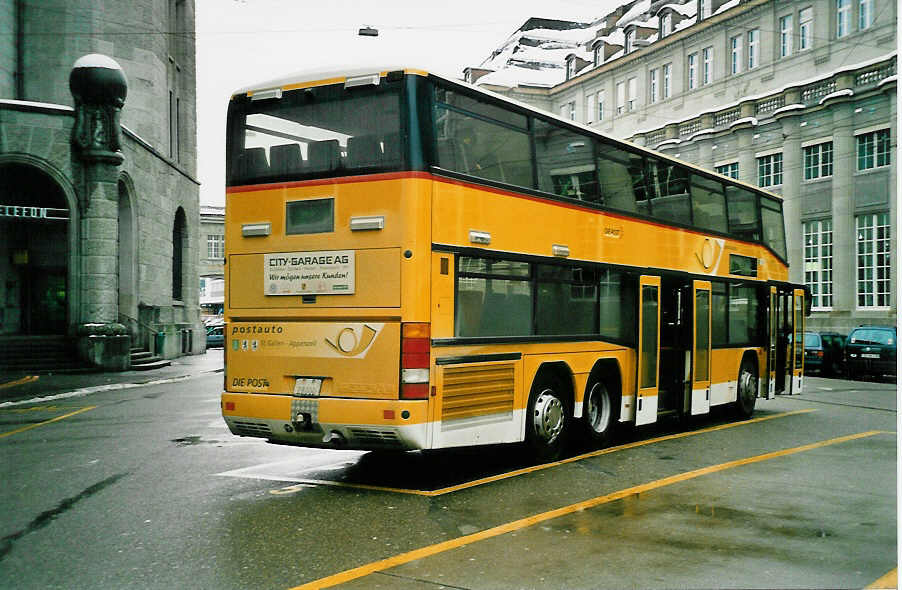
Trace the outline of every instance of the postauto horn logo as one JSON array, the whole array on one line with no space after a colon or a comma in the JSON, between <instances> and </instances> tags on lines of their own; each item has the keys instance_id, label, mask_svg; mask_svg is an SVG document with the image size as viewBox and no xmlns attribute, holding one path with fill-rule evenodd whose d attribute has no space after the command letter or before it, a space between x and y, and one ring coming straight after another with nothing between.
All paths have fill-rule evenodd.
<instances>
[{"instance_id":1,"label":"postauto horn logo","mask_svg":"<svg viewBox=\"0 0 902 590\"><path fill-rule=\"evenodd\" d=\"M373 342L379 331L368 325L364 325L362 329L359 337L353 328L347 327L340 330L335 338L325 337L325 342L337 352L343 356L348 357L357 357L363 355Z\"/></svg>"}]
</instances>

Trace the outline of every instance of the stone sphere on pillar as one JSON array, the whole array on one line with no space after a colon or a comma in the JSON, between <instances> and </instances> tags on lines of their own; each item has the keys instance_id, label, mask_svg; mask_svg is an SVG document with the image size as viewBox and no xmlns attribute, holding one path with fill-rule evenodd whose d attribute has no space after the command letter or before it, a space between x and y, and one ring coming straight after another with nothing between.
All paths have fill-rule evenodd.
<instances>
[{"instance_id":1,"label":"stone sphere on pillar","mask_svg":"<svg viewBox=\"0 0 902 590\"><path fill-rule=\"evenodd\" d=\"M69 77L69 84L70 90L77 103L96 105L108 105L120 108L124 105L128 86L126 77L120 65L110 57L100 54L88 54L78 59L74 64Z\"/></svg>"}]
</instances>

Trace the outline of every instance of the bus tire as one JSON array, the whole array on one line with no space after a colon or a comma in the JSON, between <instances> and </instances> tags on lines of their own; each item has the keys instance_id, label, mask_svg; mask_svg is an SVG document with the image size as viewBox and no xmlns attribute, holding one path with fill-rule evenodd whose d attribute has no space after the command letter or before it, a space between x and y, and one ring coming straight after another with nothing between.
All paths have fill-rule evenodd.
<instances>
[{"instance_id":1,"label":"bus tire","mask_svg":"<svg viewBox=\"0 0 902 590\"><path fill-rule=\"evenodd\" d=\"M538 375L532 386L527 406L525 439L527 450L533 459L541 461L552 461L559 458L565 447L571 419L562 384L555 376L546 373Z\"/></svg>"},{"instance_id":2,"label":"bus tire","mask_svg":"<svg viewBox=\"0 0 902 590\"><path fill-rule=\"evenodd\" d=\"M602 379L594 379L588 388L583 402L584 426L584 434L588 442L596 446L603 446L608 443L617 422L618 408L617 401L610 387Z\"/></svg>"},{"instance_id":3,"label":"bus tire","mask_svg":"<svg viewBox=\"0 0 902 590\"><path fill-rule=\"evenodd\" d=\"M743 358L740 366L737 384L737 399L735 403L735 408L738 415L743 418L749 418L753 414L756 402L758 391L758 382L757 365L752 356L746 354Z\"/></svg>"}]
</instances>

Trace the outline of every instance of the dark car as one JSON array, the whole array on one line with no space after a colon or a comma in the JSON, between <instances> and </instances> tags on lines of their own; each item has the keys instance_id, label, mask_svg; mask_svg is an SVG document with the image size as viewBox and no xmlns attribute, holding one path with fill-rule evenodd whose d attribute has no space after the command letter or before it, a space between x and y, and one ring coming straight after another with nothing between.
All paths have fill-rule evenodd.
<instances>
[{"instance_id":1,"label":"dark car","mask_svg":"<svg viewBox=\"0 0 902 590\"><path fill-rule=\"evenodd\" d=\"M845 337L840 334L831 332L805 332L804 336L805 358L805 372L816 372L824 376L840 374L842 370Z\"/></svg>"},{"instance_id":2,"label":"dark car","mask_svg":"<svg viewBox=\"0 0 902 590\"><path fill-rule=\"evenodd\" d=\"M855 378L865 375L871 375L878 377L885 375L896 376L897 331L895 326L861 326L852 330L846 340L845 369L847 378Z\"/></svg>"},{"instance_id":3,"label":"dark car","mask_svg":"<svg viewBox=\"0 0 902 590\"><path fill-rule=\"evenodd\" d=\"M222 347L224 342L223 330L223 326L211 326L207 328L207 334L206 336L208 348L217 347Z\"/></svg>"}]
</instances>

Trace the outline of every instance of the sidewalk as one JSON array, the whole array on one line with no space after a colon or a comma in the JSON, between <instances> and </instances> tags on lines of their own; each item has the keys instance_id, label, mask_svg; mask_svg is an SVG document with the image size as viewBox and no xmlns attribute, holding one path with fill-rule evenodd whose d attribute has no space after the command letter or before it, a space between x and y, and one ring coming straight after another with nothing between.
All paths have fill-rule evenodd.
<instances>
[{"instance_id":1,"label":"sidewalk","mask_svg":"<svg viewBox=\"0 0 902 590\"><path fill-rule=\"evenodd\" d=\"M112 389L117 389L179 379L221 371L223 367L223 348L208 349L205 354L184 356L172 360L170 366L144 371L106 372L91 373L22 375L18 374L8 374L0 375L0 407L12 403L76 392L87 393Z\"/></svg>"}]
</instances>

